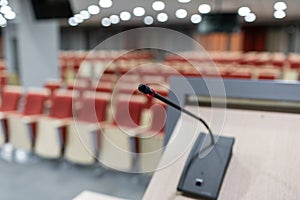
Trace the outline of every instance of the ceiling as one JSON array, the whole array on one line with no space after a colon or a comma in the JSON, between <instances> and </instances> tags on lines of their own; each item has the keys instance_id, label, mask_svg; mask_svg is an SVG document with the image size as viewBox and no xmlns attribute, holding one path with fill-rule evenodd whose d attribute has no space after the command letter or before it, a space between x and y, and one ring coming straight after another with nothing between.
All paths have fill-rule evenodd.
<instances>
[{"instance_id":1,"label":"ceiling","mask_svg":"<svg viewBox=\"0 0 300 200\"><path fill-rule=\"evenodd\" d=\"M124 25L144 25L143 20L145 16L152 16L154 19L154 24L157 25L162 24L156 20L156 17L159 12L164 12L168 14L168 19L167 23L176 24L182 24L191 23L189 19L192 14L199 13L198 8L200 4L206 3L212 5L212 12L237 12L238 8L242 6L248 6L256 16L256 21L253 23L260 23L264 22L275 23L281 23L289 21L300 21L300 15L299 8L300 4L299 0L283 0L287 3L287 8L285 11L288 15L283 19L274 19L273 15L274 11L273 6L276 0L203 0L192 0L188 3L180 3L176 0L162 0L166 6L163 11L154 11L152 8L152 3L157 0L113 0L113 5L109 8L101 8L99 14L93 16L89 19L84 21L81 25L90 25L101 26L101 21L104 17L108 17L114 14L119 15L123 11L129 11L131 14L135 7L140 6L145 8L146 14L142 17L132 17L131 20L126 22L122 21L117 25L113 26ZM98 5L99 0L70 0L74 13L75 14L87 9L89 5ZM176 18L175 11L180 8L185 8L188 12L188 16L183 19Z\"/></svg>"}]
</instances>

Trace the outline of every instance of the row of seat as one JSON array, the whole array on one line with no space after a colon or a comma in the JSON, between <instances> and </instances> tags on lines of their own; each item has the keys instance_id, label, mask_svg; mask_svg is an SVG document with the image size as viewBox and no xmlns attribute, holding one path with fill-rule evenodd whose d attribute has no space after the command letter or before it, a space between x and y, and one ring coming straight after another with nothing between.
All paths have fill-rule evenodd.
<instances>
[{"instance_id":1,"label":"row of seat","mask_svg":"<svg viewBox=\"0 0 300 200\"><path fill-rule=\"evenodd\" d=\"M32 91L28 90L24 96L22 109L18 109L19 101L22 95L22 91L18 89L6 87L1 97L1 107L0 107L2 126L0 137L1 143L9 142L16 148L31 151L42 157L50 159L63 157L72 162L82 164L92 164L98 160L103 164L109 167L121 170L130 170L133 166L133 162L138 152L140 156L139 162L141 170L150 170L154 168L159 159L163 142L163 129L165 118L165 106L157 103L153 104L150 109L146 108L147 98L142 96L121 94L116 96L108 93L103 93L85 92L83 100L79 108L74 108L74 97L76 96L74 91L61 90L57 91L53 97L53 101L46 115L44 111L49 92L45 90ZM159 151L149 158L149 153ZM141 128L142 123L146 125Z\"/></svg>"},{"instance_id":2,"label":"row of seat","mask_svg":"<svg viewBox=\"0 0 300 200\"><path fill-rule=\"evenodd\" d=\"M268 79L299 80L300 56L294 53L287 55L277 52L273 53L265 52L249 52L245 53L241 52L208 52L208 57L207 54L192 51L190 52L181 52L180 56L173 54L167 55L164 62L160 63L154 62L154 59L138 59L138 57L132 57L131 59L109 60L97 59L97 55L92 59L88 59L89 55L84 62L80 64L79 71L72 72L72 64L73 60L69 59L70 64L68 67L72 75L73 76L67 80L73 80L76 75L95 78L99 78L101 73L108 74L113 74L120 75L128 73L135 74L141 77L146 76L158 76L167 83L170 76L176 75L191 76L204 76L206 77L219 75L223 78L236 78L259 79ZM213 69L212 65L216 64L218 71ZM191 64L198 66L198 70L195 70Z\"/></svg>"}]
</instances>

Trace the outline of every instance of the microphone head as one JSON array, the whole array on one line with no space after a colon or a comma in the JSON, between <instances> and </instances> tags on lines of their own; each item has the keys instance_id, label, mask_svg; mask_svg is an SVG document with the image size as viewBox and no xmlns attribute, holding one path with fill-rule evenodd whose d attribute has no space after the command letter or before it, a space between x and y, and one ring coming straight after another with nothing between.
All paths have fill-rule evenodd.
<instances>
[{"instance_id":1,"label":"microphone head","mask_svg":"<svg viewBox=\"0 0 300 200\"><path fill-rule=\"evenodd\" d=\"M139 84L138 89L139 91L145 94L153 95L151 94L153 94L153 90L148 86L144 84Z\"/></svg>"}]
</instances>

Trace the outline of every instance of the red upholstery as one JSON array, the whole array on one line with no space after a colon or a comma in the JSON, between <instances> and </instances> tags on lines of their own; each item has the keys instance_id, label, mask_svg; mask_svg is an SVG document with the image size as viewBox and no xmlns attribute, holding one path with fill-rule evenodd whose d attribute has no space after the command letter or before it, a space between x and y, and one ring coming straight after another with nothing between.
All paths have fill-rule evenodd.
<instances>
[{"instance_id":1,"label":"red upholstery","mask_svg":"<svg viewBox=\"0 0 300 200\"><path fill-rule=\"evenodd\" d=\"M20 92L4 91L2 95L2 103L0 109L1 112L9 111L13 111L17 110L20 96L21 96Z\"/></svg>"},{"instance_id":2,"label":"red upholstery","mask_svg":"<svg viewBox=\"0 0 300 200\"><path fill-rule=\"evenodd\" d=\"M24 106L23 115L32 115L41 114L43 113L44 105L46 98L47 97L43 94L33 93L28 93L26 97L26 101Z\"/></svg>"},{"instance_id":3,"label":"red upholstery","mask_svg":"<svg viewBox=\"0 0 300 200\"><path fill-rule=\"evenodd\" d=\"M0 109L0 112L12 111L16 111L18 109L18 105L21 94L21 92L11 91L3 91L2 96L2 101ZM4 129L5 139L6 143L9 139L9 134L7 118L4 118L3 121Z\"/></svg>"},{"instance_id":4,"label":"red upholstery","mask_svg":"<svg viewBox=\"0 0 300 200\"><path fill-rule=\"evenodd\" d=\"M224 78L228 77L229 78L246 79L251 79L252 74L250 73L252 72L234 72L229 74L227 74L229 75L222 78Z\"/></svg>"},{"instance_id":5,"label":"red upholstery","mask_svg":"<svg viewBox=\"0 0 300 200\"><path fill-rule=\"evenodd\" d=\"M81 121L94 123L104 121L106 116L106 110L108 102L108 100L103 98L85 98L83 102L83 104L78 114L78 120Z\"/></svg>"},{"instance_id":6,"label":"red upholstery","mask_svg":"<svg viewBox=\"0 0 300 200\"><path fill-rule=\"evenodd\" d=\"M160 132L160 133L164 132L164 128L166 119L166 105L162 104L154 104L150 109L152 113L152 118L150 126L150 131L156 132Z\"/></svg>"},{"instance_id":7,"label":"red upholstery","mask_svg":"<svg viewBox=\"0 0 300 200\"><path fill-rule=\"evenodd\" d=\"M139 126L141 118L141 113L143 108L145 108L145 104L143 102L139 101L135 101L134 98L130 99L129 98L127 99L118 99L116 107L115 118L115 124L117 124L120 126L124 126L133 128Z\"/></svg>"},{"instance_id":8,"label":"red upholstery","mask_svg":"<svg viewBox=\"0 0 300 200\"><path fill-rule=\"evenodd\" d=\"M61 89L61 84L60 82L52 81L54 82L50 81L48 83L47 81L44 85L44 88L47 88L50 92L50 102L53 103L53 99L55 95L56 89L57 91L60 87Z\"/></svg>"},{"instance_id":9,"label":"red upholstery","mask_svg":"<svg viewBox=\"0 0 300 200\"><path fill-rule=\"evenodd\" d=\"M99 82L99 83L95 88L96 91L99 92L107 92L111 93L113 89L113 84L110 82Z\"/></svg>"},{"instance_id":10,"label":"red upholstery","mask_svg":"<svg viewBox=\"0 0 300 200\"><path fill-rule=\"evenodd\" d=\"M72 116L72 98L71 96L57 95L58 96L54 96L53 100L53 104L50 111L49 116L50 117L63 119L61 118L68 118Z\"/></svg>"},{"instance_id":11,"label":"red upholstery","mask_svg":"<svg viewBox=\"0 0 300 200\"><path fill-rule=\"evenodd\" d=\"M261 73L258 75L258 79L263 80L275 80L276 78L276 74L270 73Z\"/></svg>"}]
</instances>

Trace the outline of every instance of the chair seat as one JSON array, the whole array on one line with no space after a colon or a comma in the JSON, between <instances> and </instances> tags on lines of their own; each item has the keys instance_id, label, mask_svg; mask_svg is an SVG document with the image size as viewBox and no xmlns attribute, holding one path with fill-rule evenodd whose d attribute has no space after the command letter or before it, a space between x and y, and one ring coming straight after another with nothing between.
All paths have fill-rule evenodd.
<instances>
[{"instance_id":1,"label":"chair seat","mask_svg":"<svg viewBox=\"0 0 300 200\"><path fill-rule=\"evenodd\" d=\"M73 125L68 126L68 138L66 146L65 157L68 160L75 163L84 164L90 164L94 163L97 158L99 149L98 150L99 138L99 131L95 130L92 126L96 124L78 122L75 124L71 124Z\"/></svg>"},{"instance_id":2,"label":"chair seat","mask_svg":"<svg viewBox=\"0 0 300 200\"><path fill-rule=\"evenodd\" d=\"M22 149L28 151L30 151L32 147L33 141L33 135L31 135L32 131L31 132L32 126L32 124L29 124L25 122L25 117L21 115L12 115L8 117L9 123L8 122L10 133L10 142L14 147L18 149Z\"/></svg>"},{"instance_id":3,"label":"chair seat","mask_svg":"<svg viewBox=\"0 0 300 200\"><path fill-rule=\"evenodd\" d=\"M49 158L58 158L61 156L62 150L62 142L63 142L61 126L61 121L55 119L47 118L42 118L38 120L37 131L35 151L35 153L42 157Z\"/></svg>"},{"instance_id":4,"label":"chair seat","mask_svg":"<svg viewBox=\"0 0 300 200\"><path fill-rule=\"evenodd\" d=\"M117 169L115 170L127 171L132 169L132 156L131 149L132 151L132 146L129 135L128 135L118 127L117 127L111 126L113 127L106 128L102 134L101 133L100 148L99 161L104 165L110 168Z\"/></svg>"},{"instance_id":5,"label":"chair seat","mask_svg":"<svg viewBox=\"0 0 300 200\"><path fill-rule=\"evenodd\" d=\"M153 135L149 132L147 134L143 134L138 137L138 141L139 147L138 146L139 152L139 165L141 172L150 172L154 171L157 167L161 157L163 151L163 147L164 135L160 133ZM152 135L148 137L147 136L147 135Z\"/></svg>"}]
</instances>

